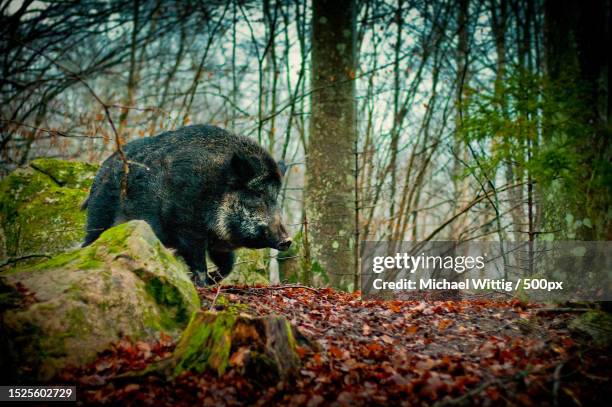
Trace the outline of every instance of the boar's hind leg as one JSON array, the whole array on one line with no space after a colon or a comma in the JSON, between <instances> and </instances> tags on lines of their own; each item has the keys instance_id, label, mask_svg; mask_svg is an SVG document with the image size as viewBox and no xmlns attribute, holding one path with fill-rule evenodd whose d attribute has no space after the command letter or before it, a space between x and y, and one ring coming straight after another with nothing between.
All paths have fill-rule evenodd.
<instances>
[{"instance_id":1,"label":"boar's hind leg","mask_svg":"<svg viewBox=\"0 0 612 407\"><path fill-rule=\"evenodd\" d=\"M209 273L214 281L210 282L218 282L224 278L229 275L232 270L235 260L235 256L234 252L230 251L220 251L210 250L208 254L213 263L217 266L217 270L213 273Z\"/></svg>"},{"instance_id":2,"label":"boar's hind leg","mask_svg":"<svg viewBox=\"0 0 612 407\"><path fill-rule=\"evenodd\" d=\"M176 249L179 255L181 255L189 267L193 275L193 280L198 287L202 287L208 284L207 278L206 249L206 242L188 242L183 239L178 239L178 243Z\"/></svg>"}]
</instances>

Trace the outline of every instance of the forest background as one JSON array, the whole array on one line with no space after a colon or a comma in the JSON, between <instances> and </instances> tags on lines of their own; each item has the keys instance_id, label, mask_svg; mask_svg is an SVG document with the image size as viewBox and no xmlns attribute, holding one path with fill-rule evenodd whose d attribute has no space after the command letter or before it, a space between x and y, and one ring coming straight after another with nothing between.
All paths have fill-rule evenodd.
<instances>
[{"instance_id":1,"label":"forest background","mask_svg":"<svg viewBox=\"0 0 612 407\"><path fill-rule=\"evenodd\" d=\"M611 1L605 0L587 2L540 0L338 1L160 1L124 0L67 2L62 1L0 1L0 177L40 156L99 163L128 141L195 123L210 123L253 138L289 166L281 197L286 221L298 244L291 255L300 258L301 280L307 282L321 276L334 287L357 289L360 242L366 240L492 240L496 241L611 240L610 55Z\"/></svg>"}]
</instances>

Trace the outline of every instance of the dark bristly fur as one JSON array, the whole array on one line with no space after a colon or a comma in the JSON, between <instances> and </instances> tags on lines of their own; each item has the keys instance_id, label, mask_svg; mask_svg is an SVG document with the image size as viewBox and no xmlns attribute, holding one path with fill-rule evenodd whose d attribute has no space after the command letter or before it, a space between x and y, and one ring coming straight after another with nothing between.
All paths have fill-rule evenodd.
<instances>
[{"instance_id":1,"label":"dark bristly fur","mask_svg":"<svg viewBox=\"0 0 612 407\"><path fill-rule=\"evenodd\" d=\"M135 140L125 145L124 149L129 165L129 172L126 195L121 197L121 182L123 175L123 164L117 153L110 156L102 165L95 179L89 196L83 205L87 210L87 233L83 246L89 245L105 230L119 223L135 219L146 220L164 245L176 249L193 271L197 285L209 284L226 276L231 271L234 261L233 250L240 247L287 249L292 242L282 224L276 201L281 185L281 168L263 148L248 138L235 135L217 127L206 125L194 125L152 137ZM206 253L219 269L213 273L207 274Z\"/></svg>"}]
</instances>

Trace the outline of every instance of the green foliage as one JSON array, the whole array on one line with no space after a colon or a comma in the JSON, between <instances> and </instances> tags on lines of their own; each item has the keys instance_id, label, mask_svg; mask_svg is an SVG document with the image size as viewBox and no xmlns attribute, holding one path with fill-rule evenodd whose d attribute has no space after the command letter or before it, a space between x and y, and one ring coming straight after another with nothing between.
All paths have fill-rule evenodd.
<instances>
[{"instance_id":1,"label":"green foliage","mask_svg":"<svg viewBox=\"0 0 612 407\"><path fill-rule=\"evenodd\" d=\"M482 181L495 179L503 169L512 168L517 183L531 181L535 186L537 205L543 214L538 231L555 231L542 236L549 239L573 239L588 236L602 238L610 218L603 208L608 207L612 181L610 161L597 156L592 140L597 131L590 123L589 116L590 108L585 101L582 85L575 79L576 75L569 74L554 82L544 76L528 72L518 67L511 67L505 80L490 92L472 89L468 92L463 108L464 114L461 128L456 129L462 140L471 147L478 160L470 163L464 175L473 174ZM569 212L581 223L566 222L566 216Z\"/></svg>"}]
</instances>

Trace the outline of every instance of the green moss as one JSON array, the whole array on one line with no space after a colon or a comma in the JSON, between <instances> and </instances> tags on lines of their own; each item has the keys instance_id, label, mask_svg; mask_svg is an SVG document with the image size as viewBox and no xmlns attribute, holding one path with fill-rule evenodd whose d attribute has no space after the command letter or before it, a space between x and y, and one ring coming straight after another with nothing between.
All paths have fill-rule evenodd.
<instances>
[{"instance_id":1,"label":"green moss","mask_svg":"<svg viewBox=\"0 0 612 407\"><path fill-rule=\"evenodd\" d=\"M159 277L155 277L145 282L145 289L158 305L161 305L160 312L162 326L167 329L175 329L177 324L182 324L186 323L189 317L189 310L181 293L175 286L165 283ZM144 276L140 274L142 278Z\"/></svg>"},{"instance_id":2,"label":"green moss","mask_svg":"<svg viewBox=\"0 0 612 407\"><path fill-rule=\"evenodd\" d=\"M142 322L144 326L154 331L159 331L163 330L168 331L167 325L171 325L171 321L165 321L162 323L162 318L157 311L154 302L151 298L151 306L144 306L141 308L142 318ZM146 298L150 295L146 290L145 284L140 285L140 284L136 288L137 292L137 296L141 298Z\"/></svg>"},{"instance_id":3,"label":"green moss","mask_svg":"<svg viewBox=\"0 0 612 407\"><path fill-rule=\"evenodd\" d=\"M223 280L223 284L269 284L267 257L265 250L259 250L241 249L236 252L236 261L235 266L232 272L227 278Z\"/></svg>"},{"instance_id":4,"label":"green moss","mask_svg":"<svg viewBox=\"0 0 612 407\"><path fill-rule=\"evenodd\" d=\"M40 158L31 162L30 166L52 178L55 182L59 182L63 186L71 188L90 188L98 166L83 162L67 161L48 158Z\"/></svg>"},{"instance_id":5,"label":"green moss","mask_svg":"<svg viewBox=\"0 0 612 407\"><path fill-rule=\"evenodd\" d=\"M87 320L85 315L82 309L75 307L70 310L66 313L67 319L66 323L68 323L69 327L68 331L71 336L78 336L86 332Z\"/></svg>"},{"instance_id":6,"label":"green moss","mask_svg":"<svg viewBox=\"0 0 612 407\"><path fill-rule=\"evenodd\" d=\"M51 377L63 365L84 363L121 335L126 335L134 340L158 338L160 330L175 337L187 325L192 312L200 307L197 292L188 278L186 268L182 263L173 259L170 252L161 245L148 225L142 221L133 221L108 230L90 246L57 255L39 264L18 267L0 274L0 303L9 338L17 338L12 344L19 355L19 366L35 366L37 377ZM28 292L36 293L37 303L23 302L20 294L16 298L9 293L17 291L17 284L23 284ZM40 334L23 330L28 323L40 330ZM84 348L76 352L70 351L76 342ZM223 357L217 365L222 372L225 368ZM211 360L218 356L212 355Z\"/></svg>"},{"instance_id":7,"label":"green moss","mask_svg":"<svg viewBox=\"0 0 612 407\"><path fill-rule=\"evenodd\" d=\"M104 266L104 263L95 259L91 259L82 263L79 265L79 269L85 270L90 269L96 269L100 268Z\"/></svg>"},{"instance_id":8,"label":"green moss","mask_svg":"<svg viewBox=\"0 0 612 407\"><path fill-rule=\"evenodd\" d=\"M285 323L288 341L289 345L289 349L291 349L295 354L297 346L297 342L295 338L293 333L293 329L290 323L288 323L290 322L285 320ZM297 352L296 355L297 357Z\"/></svg>"},{"instance_id":9,"label":"green moss","mask_svg":"<svg viewBox=\"0 0 612 407\"><path fill-rule=\"evenodd\" d=\"M224 307L226 307L231 304L230 303L226 296L222 294L221 293L218 297L217 296L216 305Z\"/></svg>"},{"instance_id":10,"label":"green moss","mask_svg":"<svg viewBox=\"0 0 612 407\"><path fill-rule=\"evenodd\" d=\"M116 250L122 249L127 247L127 238L130 236L134 229L130 223L123 223L111 228L104 231L95 242L94 246L107 246Z\"/></svg>"},{"instance_id":11,"label":"green moss","mask_svg":"<svg viewBox=\"0 0 612 407\"><path fill-rule=\"evenodd\" d=\"M50 159L35 160L29 167L17 169L0 182L0 224L5 234L5 250L7 256L16 256L33 253L55 253L78 244L84 237L85 212L78 210L87 195L87 191L93 179L96 167L89 164L68 162Z\"/></svg>"},{"instance_id":12,"label":"green moss","mask_svg":"<svg viewBox=\"0 0 612 407\"><path fill-rule=\"evenodd\" d=\"M174 370L174 377L185 371L191 370L200 373L209 368L217 371L219 376L223 375L228 366L231 347L231 339L232 329L236 321L236 316L231 313L223 312L217 314L198 312L193 315L190 322L177 346L175 353L179 357Z\"/></svg>"},{"instance_id":13,"label":"green moss","mask_svg":"<svg viewBox=\"0 0 612 407\"><path fill-rule=\"evenodd\" d=\"M74 261L79 257L79 253L75 251L76 252L69 252L58 255L36 266L36 270L41 270L57 268L66 266Z\"/></svg>"},{"instance_id":14,"label":"green moss","mask_svg":"<svg viewBox=\"0 0 612 407\"><path fill-rule=\"evenodd\" d=\"M242 313L247 313L249 310L248 304L230 302L226 296L221 294L217 298L215 303L216 307L222 307L224 312L228 312L233 314L238 315Z\"/></svg>"},{"instance_id":15,"label":"green moss","mask_svg":"<svg viewBox=\"0 0 612 407\"><path fill-rule=\"evenodd\" d=\"M19 168L4 178L0 184L0 196L3 197L2 202L4 208L12 206L17 206L20 202L29 200L29 197L43 191L51 186L50 180L43 175L28 168ZM3 198L10 198L10 200L6 200Z\"/></svg>"},{"instance_id":16,"label":"green moss","mask_svg":"<svg viewBox=\"0 0 612 407\"><path fill-rule=\"evenodd\" d=\"M145 298L150 298L152 303L156 305L157 312L153 313L147 312L144 323L148 327L154 329L162 329L168 332L179 330L186 325L192 312L196 309L199 303L199 298L191 282L187 278L176 273L186 273L183 265L173 258L168 250L163 247L156 239L153 244L156 249L148 267L133 271L144 283ZM41 263L7 271L3 273L30 272L35 272L65 268L84 270L94 269L99 271L105 280L104 291L110 293L113 289L110 272L105 271L105 261L113 260L117 256L108 256L127 253L131 256L137 256L139 247L131 250L129 242L137 226L133 223L125 223L107 230L100 237L93 245L81 249L59 254L48 260ZM154 234L149 237L144 229L138 236L148 242ZM159 265L155 264L159 257L164 260ZM142 248L147 248L146 243Z\"/></svg>"},{"instance_id":17,"label":"green moss","mask_svg":"<svg viewBox=\"0 0 612 407\"><path fill-rule=\"evenodd\" d=\"M171 255L169 251L160 243L162 242L158 242L156 246L156 250L158 255L158 257L161 263L164 267L169 267L173 264L177 262L177 259Z\"/></svg>"},{"instance_id":18,"label":"green moss","mask_svg":"<svg viewBox=\"0 0 612 407\"><path fill-rule=\"evenodd\" d=\"M81 270L96 269L101 268L105 265L101 258L98 257L96 247L94 246L88 246L90 247L75 250L59 254L47 260L36 264L31 264L20 268L10 269L0 274L12 274L18 272L28 272L52 270L69 266Z\"/></svg>"}]
</instances>

